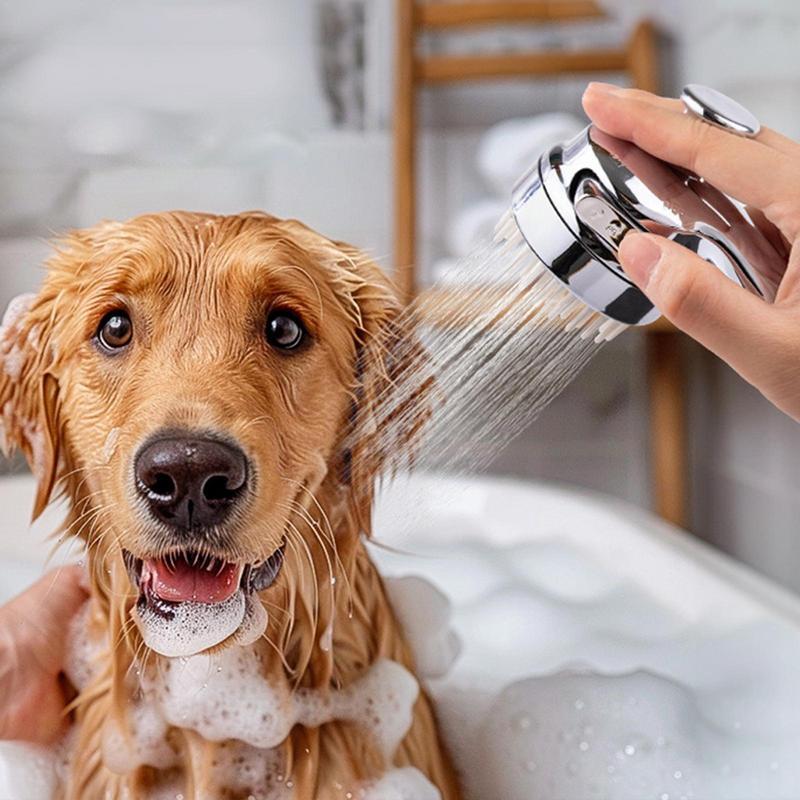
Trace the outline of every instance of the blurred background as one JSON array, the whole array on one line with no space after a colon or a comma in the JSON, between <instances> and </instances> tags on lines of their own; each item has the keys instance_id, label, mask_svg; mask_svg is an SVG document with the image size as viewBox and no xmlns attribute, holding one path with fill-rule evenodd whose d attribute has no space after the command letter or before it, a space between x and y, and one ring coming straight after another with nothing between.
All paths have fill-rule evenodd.
<instances>
[{"instance_id":1,"label":"blurred background","mask_svg":"<svg viewBox=\"0 0 800 800\"><path fill-rule=\"evenodd\" d=\"M39 284L50 237L69 228L148 211L181 208L225 213L256 208L299 218L328 235L353 241L391 271L395 249L393 213L395 172L393 133L398 4L391 0L145 0L123 4L86 0L3 2L0 23L0 303ZM414 43L419 57L461 57L541 51L554 54L625 47L640 19L654 22L657 84L664 93L676 94L685 81L708 83L738 98L769 125L800 138L800 5L790 0L757 3L734 0L631 2L607 0L576 20L425 28ZM628 74L572 74L419 86L415 96L418 155L416 264L419 285L443 280L505 206L517 165L532 161L544 147L584 125L579 99L588 78L629 82ZM800 429L713 358L676 335L688 440L680 472L687 489L682 520L693 532L794 589L800 590L800 492ZM647 333L629 332L601 352L568 390L491 466L494 473L587 486L644 507L653 507L651 398L648 393ZM586 9L593 3L562 2Z\"/></svg>"}]
</instances>

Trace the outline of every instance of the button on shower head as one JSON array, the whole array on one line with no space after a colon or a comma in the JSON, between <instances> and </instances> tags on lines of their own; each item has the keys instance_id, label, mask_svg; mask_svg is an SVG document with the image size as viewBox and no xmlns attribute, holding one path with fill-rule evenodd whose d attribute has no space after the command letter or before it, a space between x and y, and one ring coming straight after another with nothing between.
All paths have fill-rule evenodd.
<instances>
[{"instance_id":1,"label":"button on shower head","mask_svg":"<svg viewBox=\"0 0 800 800\"><path fill-rule=\"evenodd\" d=\"M616 257L624 234L632 230L655 232L681 244L715 265L733 281L771 302L786 265L785 257L776 250L769 235L756 226L743 205L692 173L648 154L631 143L619 140L590 125L572 140L547 151L517 185L513 193L511 214L515 225L506 220L497 230L500 239L521 237L546 268L586 305L608 318L627 325L648 324L660 315L643 293L627 278ZM681 96L687 111L709 123L739 135L754 136L761 129L755 117L736 102L709 87L689 85Z\"/></svg>"}]
</instances>

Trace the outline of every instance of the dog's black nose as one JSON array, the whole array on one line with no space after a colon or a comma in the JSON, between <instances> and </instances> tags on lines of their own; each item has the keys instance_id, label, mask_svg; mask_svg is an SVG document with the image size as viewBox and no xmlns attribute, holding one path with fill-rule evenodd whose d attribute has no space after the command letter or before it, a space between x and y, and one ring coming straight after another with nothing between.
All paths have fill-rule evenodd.
<instances>
[{"instance_id":1,"label":"dog's black nose","mask_svg":"<svg viewBox=\"0 0 800 800\"><path fill-rule=\"evenodd\" d=\"M139 453L135 462L135 476L138 491L146 500L153 515L159 520L169 525L188 530L215 526L223 522L238 499L243 495L247 485L247 463L244 453L234 446L211 439L172 436L151 441Z\"/></svg>"}]
</instances>

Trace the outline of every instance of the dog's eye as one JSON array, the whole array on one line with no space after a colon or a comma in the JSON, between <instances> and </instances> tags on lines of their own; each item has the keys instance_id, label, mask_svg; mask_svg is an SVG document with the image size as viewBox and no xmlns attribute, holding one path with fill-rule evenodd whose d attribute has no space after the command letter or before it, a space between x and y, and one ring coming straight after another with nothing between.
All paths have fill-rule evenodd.
<instances>
[{"instance_id":1,"label":"dog's eye","mask_svg":"<svg viewBox=\"0 0 800 800\"><path fill-rule=\"evenodd\" d=\"M108 350L116 350L125 347L130 343L133 333L132 323L127 313L123 311L117 310L111 312L104 317L99 326L96 336L100 344Z\"/></svg>"},{"instance_id":2,"label":"dog's eye","mask_svg":"<svg viewBox=\"0 0 800 800\"><path fill-rule=\"evenodd\" d=\"M285 310L275 310L268 317L266 334L267 340L274 347L285 350L290 350L298 347L305 337L305 331L302 325L295 315Z\"/></svg>"}]
</instances>

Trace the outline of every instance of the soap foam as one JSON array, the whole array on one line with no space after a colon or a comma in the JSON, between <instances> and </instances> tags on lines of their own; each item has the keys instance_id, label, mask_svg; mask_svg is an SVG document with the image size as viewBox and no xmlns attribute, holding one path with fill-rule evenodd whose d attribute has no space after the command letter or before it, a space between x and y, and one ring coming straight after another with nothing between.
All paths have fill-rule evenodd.
<instances>
[{"instance_id":1,"label":"soap foam","mask_svg":"<svg viewBox=\"0 0 800 800\"><path fill-rule=\"evenodd\" d=\"M19 380L24 366L25 356L18 339L19 326L23 318L28 311L36 295L28 293L17 296L10 301L0 324L0 359L2 363L4 372L13 380Z\"/></svg>"},{"instance_id":2,"label":"soap foam","mask_svg":"<svg viewBox=\"0 0 800 800\"><path fill-rule=\"evenodd\" d=\"M90 602L87 600L75 615L69 625L68 644L65 657L64 672L73 686L79 690L86 689L97 667L98 660L102 657L105 643L93 640L90 634Z\"/></svg>"},{"instance_id":3,"label":"soap foam","mask_svg":"<svg viewBox=\"0 0 800 800\"><path fill-rule=\"evenodd\" d=\"M379 780L361 787L356 796L359 800L441 800L441 795L437 788L417 769L409 767L390 770Z\"/></svg>"},{"instance_id":4,"label":"soap foam","mask_svg":"<svg viewBox=\"0 0 800 800\"><path fill-rule=\"evenodd\" d=\"M0 797L12 800L51 800L55 797L58 784L57 762L53 749L25 743L8 741L0 741Z\"/></svg>"},{"instance_id":5,"label":"soap foam","mask_svg":"<svg viewBox=\"0 0 800 800\"><path fill-rule=\"evenodd\" d=\"M156 707L139 696L129 703L125 711L125 721L109 718L104 725L102 741L102 752L104 765L113 772L123 775L130 773L142 765L165 769L178 764L177 755L167 741L168 725Z\"/></svg>"},{"instance_id":6,"label":"soap foam","mask_svg":"<svg viewBox=\"0 0 800 800\"><path fill-rule=\"evenodd\" d=\"M251 648L230 647L220 652L167 661L151 674L143 675L143 691L149 702L154 703L166 723L195 731L210 742L237 739L257 748L272 749L282 743L296 723L314 728L336 719L353 721L368 729L386 755L390 758L410 727L412 710L420 689L413 676L399 664L386 660L377 660L362 678L344 689L327 691L304 689L292 691L286 682L274 684L265 677L258 653Z\"/></svg>"},{"instance_id":7,"label":"soap foam","mask_svg":"<svg viewBox=\"0 0 800 800\"><path fill-rule=\"evenodd\" d=\"M341 691L291 690L287 683L274 684L265 678L259 655L253 648L229 647L219 652L163 661L157 668L141 672L141 693L131 705L124 730L113 720L107 721L104 731L103 759L110 770L124 775L144 765L165 769L178 763L177 756L166 740L170 726L197 731L204 739L221 743L212 766L212 783L221 789L252 792L261 800L279 800L291 797L292 779L284 773L278 748L296 724L315 727L337 719L362 724L390 762L411 725L413 708L420 690L414 677L400 665L388 660L378 660L361 679ZM408 787L409 791L419 783L418 778L397 776L387 783L386 787ZM428 800L430 793L386 795L387 799L395 797Z\"/></svg>"},{"instance_id":8,"label":"soap foam","mask_svg":"<svg viewBox=\"0 0 800 800\"><path fill-rule=\"evenodd\" d=\"M172 619L168 619L141 605L137 606L134 612L145 643L155 652L171 658L194 655L221 643L234 634L243 624L248 606L243 590L239 589L231 597L220 603L210 604L195 602L174 603ZM259 603L250 606L252 611L255 607Z\"/></svg>"},{"instance_id":9,"label":"soap foam","mask_svg":"<svg viewBox=\"0 0 800 800\"><path fill-rule=\"evenodd\" d=\"M387 594L405 634L412 646L416 670L422 678L436 678L444 676L451 668L460 651L460 640L451 627L452 606L446 596L429 582L417 576L387 579L385 583Z\"/></svg>"},{"instance_id":10,"label":"soap foam","mask_svg":"<svg viewBox=\"0 0 800 800\"><path fill-rule=\"evenodd\" d=\"M437 517L426 504L426 519L413 531L398 521L403 538L387 538L390 545L400 544L413 557L374 548L372 554L384 572L396 575L424 572L453 602L452 623L463 643L463 651L448 675L429 683L445 739L464 782L466 800L528 800L532 797L580 798L584 800L741 800L745 798L797 800L800 783L800 718L797 714L800 640L795 623L742 607L741 593L725 588L726 603L718 597L709 613L709 599L723 592L710 574L708 593L694 602L668 602L671 596L632 579L630 565L597 558L595 551L567 535L560 535L561 515L536 520L540 530L528 537L522 515L508 537L496 533L514 509L499 508L478 492L479 504L466 519L461 505ZM601 538L632 522L595 512L592 536ZM553 537L544 536L542 527L553 529Z\"/></svg>"}]
</instances>

